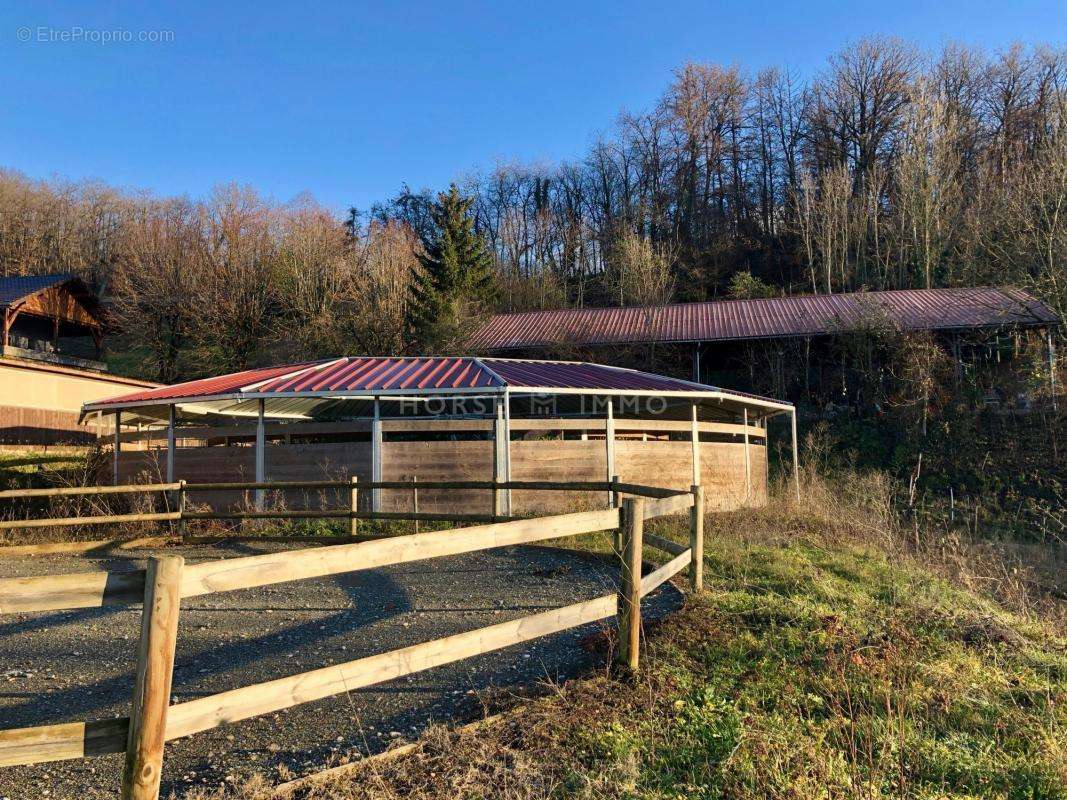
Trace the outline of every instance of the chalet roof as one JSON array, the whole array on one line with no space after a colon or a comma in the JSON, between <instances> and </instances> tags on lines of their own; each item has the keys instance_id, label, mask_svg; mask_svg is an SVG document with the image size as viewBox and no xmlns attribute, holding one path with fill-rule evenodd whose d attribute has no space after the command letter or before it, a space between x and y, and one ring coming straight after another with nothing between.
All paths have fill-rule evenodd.
<instances>
[{"instance_id":1,"label":"chalet roof","mask_svg":"<svg viewBox=\"0 0 1067 800\"><path fill-rule=\"evenodd\" d=\"M75 298L94 316L100 317L98 300L95 295L77 275L66 273L41 275L24 275L0 277L0 309L13 307L41 292L54 287L66 287Z\"/></svg>"},{"instance_id":2,"label":"chalet roof","mask_svg":"<svg viewBox=\"0 0 1067 800\"><path fill-rule=\"evenodd\" d=\"M471 349L479 353L563 344L598 345L659 342L695 342L794 337L832 334L845 330L877 314L902 330L950 330L1013 327L1044 327L1058 323L1054 311L1018 288L969 288L927 289L799 296L763 299L717 301L640 307L567 309L496 315L468 342Z\"/></svg>"}]
</instances>

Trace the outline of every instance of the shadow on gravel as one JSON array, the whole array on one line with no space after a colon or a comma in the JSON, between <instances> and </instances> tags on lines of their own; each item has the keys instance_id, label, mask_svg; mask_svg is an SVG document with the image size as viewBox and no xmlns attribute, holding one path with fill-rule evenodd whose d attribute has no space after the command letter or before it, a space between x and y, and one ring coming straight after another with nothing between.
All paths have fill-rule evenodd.
<instances>
[{"instance_id":1,"label":"shadow on gravel","mask_svg":"<svg viewBox=\"0 0 1067 800\"><path fill-rule=\"evenodd\" d=\"M338 610L336 605L326 609L299 608L301 612L328 611L330 615L257 636L223 644L212 644L193 650L183 647L184 631L179 630L179 641L173 677L172 698L175 703L238 687L241 683L233 681L224 688L191 688L216 677L222 677L252 666L270 654L301 649L312 643L322 643L362 625L380 621L386 617L357 612L353 609ZM123 716L129 712L121 708L131 696L140 612L137 608L129 649L129 671L125 674L48 693L45 703L35 695L21 703L3 706L5 724L42 725L81 719L106 709ZM329 579L344 591L354 606L360 591L370 591L392 609L387 617L409 611L406 593L391 577L379 571L364 571L357 585L351 573ZM63 612L67 617L60 620L33 620L27 623L10 623L8 634L30 630L44 630L57 624L98 623L119 612L126 612L126 623L130 622L129 609L101 608L75 612ZM207 612L235 613L248 612L263 614L264 608L225 607L210 609L191 604L182 608L182 622L189 626L191 615ZM0 698L11 696L0 691ZM89 655L79 653L74 659Z\"/></svg>"},{"instance_id":2,"label":"shadow on gravel","mask_svg":"<svg viewBox=\"0 0 1067 800\"><path fill-rule=\"evenodd\" d=\"M619 568L592 554L533 546L503 548L396 567L193 598L183 603L173 690L174 703L405 647L605 594L614 590ZM525 695L548 690L545 685L580 675L605 664L604 637L589 635L612 626L607 620L396 680L225 726L166 745L163 796L263 772L273 779L281 767L299 774L317 770L338 756L356 757L384 750L398 738L414 738L432 722L462 723L483 714L483 692ZM22 675L0 683L0 728L127 715L141 609L106 608L20 616L0 626L0 663L20 668ZM115 796L122 757L108 757L0 770L0 797L44 796L85 800ZM668 584L644 600L648 618L661 617L681 604L681 593ZM104 562L66 558L48 562L51 572L89 571L113 566L130 569L130 560ZM263 546L187 550L191 561L265 551Z\"/></svg>"}]
</instances>

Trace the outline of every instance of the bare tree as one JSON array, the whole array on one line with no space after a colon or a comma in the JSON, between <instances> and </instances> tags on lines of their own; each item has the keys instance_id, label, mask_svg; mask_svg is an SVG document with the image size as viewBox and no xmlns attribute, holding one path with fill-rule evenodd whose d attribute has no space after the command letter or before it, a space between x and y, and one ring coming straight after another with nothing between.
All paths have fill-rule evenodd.
<instances>
[{"instance_id":1,"label":"bare tree","mask_svg":"<svg viewBox=\"0 0 1067 800\"><path fill-rule=\"evenodd\" d=\"M659 305L669 302L673 296L675 278L671 269L671 255L661 246L657 247L648 240L628 230L622 230L611 249L608 262L608 279L619 305L635 304L640 305Z\"/></svg>"},{"instance_id":2,"label":"bare tree","mask_svg":"<svg viewBox=\"0 0 1067 800\"><path fill-rule=\"evenodd\" d=\"M278 299L273 279L278 240L278 211L266 203L251 189L229 185L215 189L210 202L201 207L201 223L204 234L204 267L196 310L200 321L197 328L198 344L210 365L217 369L243 369L255 364L261 349L268 340L278 308Z\"/></svg>"},{"instance_id":3,"label":"bare tree","mask_svg":"<svg viewBox=\"0 0 1067 800\"><path fill-rule=\"evenodd\" d=\"M822 141L824 164L847 163L853 170L854 193L862 192L871 170L879 163L884 163L892 157L899 122L910 95L910 85L917 67L918 55L911 46L892 38L863 39L831 58L828 72L815 85L818 107L813 125Z\"/></svg>"},{"instance_id":4,"label":"bare tree","mask_svg":"<svg viewBox=\"0 0 1067 800\"><path fill-rule=\"evenodd\" d=\"M196 302L203 265L199 209L185 200L146 201L137 207L126 230L123 255L111 286L114 301L112 308L118 323L130 340L138 343L134 351L144 350L149 374L161 382L171 383L180 377L179 359L197 325Z\"/></svg>"},{"instance_id":5,"label":"bare tree","mask_svg":"<svg viewBox=\"0 0 1067 800\"><path fill-rule=\"evenodd\" d=\"M418 255L421 245L419 239L407 225L396 221L384 223L374 222L369 226L362 239L351 253L353 280L358 288L346 306L343 327L365 353L388 355L405 352L410 339L406 326L412 288L422 268Z\"/></svg>"}]
</instances>

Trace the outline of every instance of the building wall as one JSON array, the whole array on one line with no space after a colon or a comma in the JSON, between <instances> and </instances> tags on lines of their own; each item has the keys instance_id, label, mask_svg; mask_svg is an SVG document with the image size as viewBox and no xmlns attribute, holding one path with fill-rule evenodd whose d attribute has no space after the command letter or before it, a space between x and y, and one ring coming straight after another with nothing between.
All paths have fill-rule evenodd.
<instances>
[{"instance_id":1,"label":"building wall","mask_svg":"<svg viewBox=\"0 0 1067 800\"><path fill-rule=\"evenodd\" d=\"M383 445L383 480L493 480L492 442L487 440L462 441L386 441ZM512 480L606 481L606 441L602 440L551 439L512 441ZM371 455L369 442L319 444L269 444L266 450L266 471L269 480L308 480L341 479L354 475L361 481L369 481ZM616 442L616 470L622 481L670 488L687 488L693 483L691 442L620 440ZM708 510L733 510L746 504L747 486L743 443L701 442L701 483L705 486ZM175 455L175 478L196 482L237 482L254 480L254 448L247 446L177 448ZM604 505L606 494L530 491L513 491L513 510L517 514L557 512ZM476 490L453 491L420 489L419 511L457 513L492 513L492 492ZM120 455L120 483L159 481L165 474L165 449L123 451ZM308 491L272 498L292 508L348 505L347 491ZM761 442L750 444L752 491L747 504L758 506L766 503L767 466L766 449ZM190 502L235 507L252 500L235 493L190 494ZM413 493L406 490L383 490L383 510L412 510ZM362 492L361 507L369 507L369 492Z\"/></svg>"},{"instance_id":2,"label":"building wall","mask_svg":"<svg viewBox=\"0 0 1067 800\"><path fill-rule=\"evenodd\" d=\"M91 441L97 434L94 422L84 426L77 424L82 404L159 385L110 375L9 358L0 358L0 444L43 444ZM110 427L110 420L105 420L105 426Z\"/></svg>"}]
</instances>

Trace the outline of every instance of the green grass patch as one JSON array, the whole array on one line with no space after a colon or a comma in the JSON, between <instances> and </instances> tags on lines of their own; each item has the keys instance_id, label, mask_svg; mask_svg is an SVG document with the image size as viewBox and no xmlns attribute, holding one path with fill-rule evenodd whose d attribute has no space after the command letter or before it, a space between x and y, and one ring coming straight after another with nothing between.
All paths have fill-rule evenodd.
<instances>
[{"instance_id":1,"label":"green grass patch","mask_svg":"<svg viewBox=\"0 0 1067 800\"><path fill-rule=\"evenodd\" d=\"M298 798L631 798L635 800L797 798L986 798L1067 799L1067 642L1050 623L1018 615L911 562L902 562L863 544L798 540L747 544L722 535L708 535L704 594L689 598L683 610L648 628L642 671L636 676L602 674L560 687L498 725L464 734L435 729L426 734L417 756L383 763L294 796ZM608 536L587 536L577 541L582 548L603 551L611 544ZM253 784L238 796L268 797ZM659 530L684 539L682 526Z\"/></svg>"}]
</instances>

